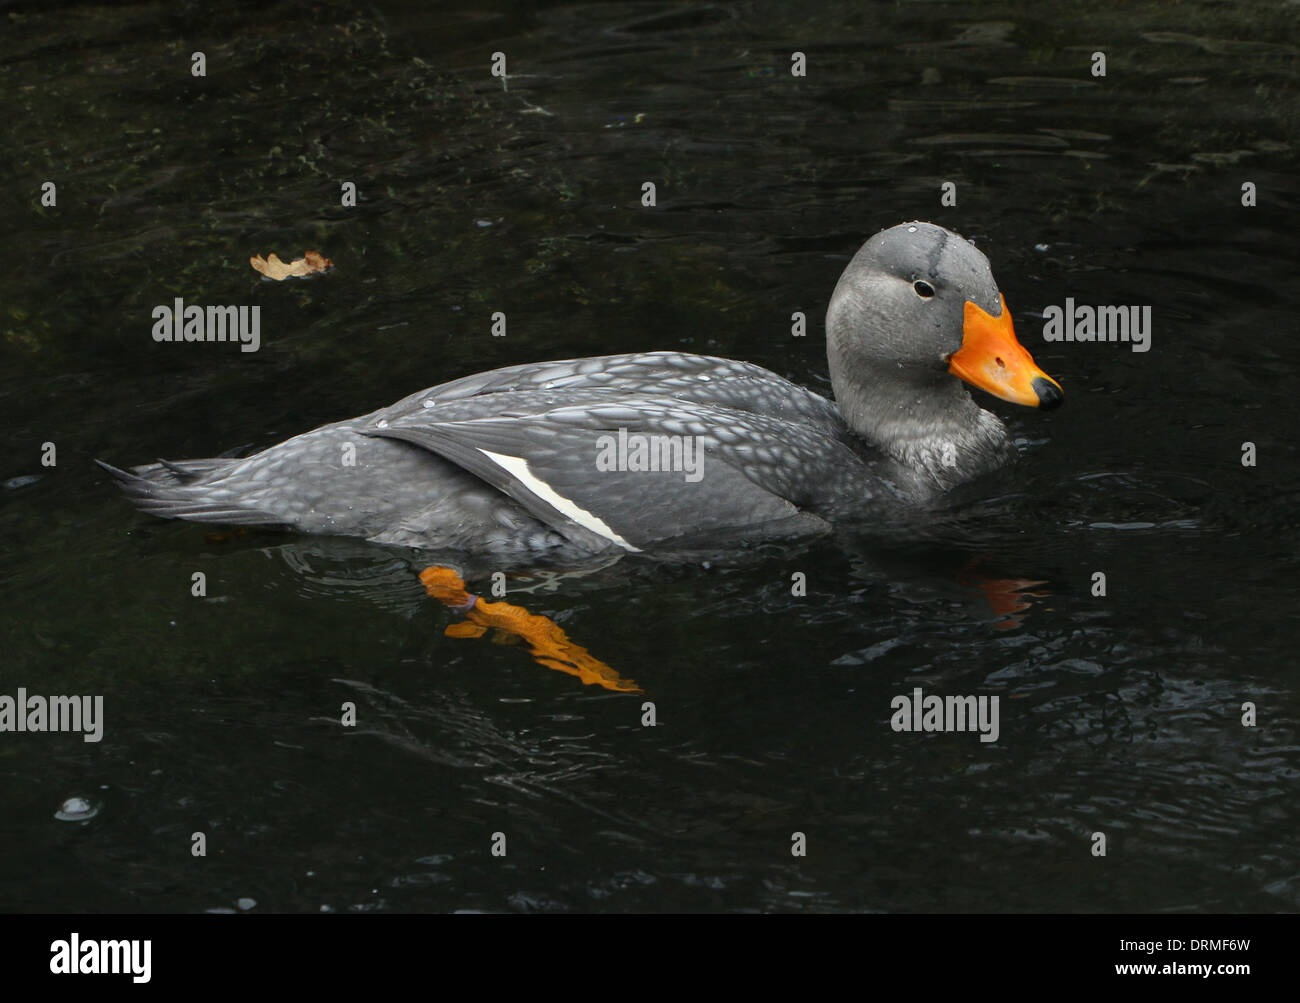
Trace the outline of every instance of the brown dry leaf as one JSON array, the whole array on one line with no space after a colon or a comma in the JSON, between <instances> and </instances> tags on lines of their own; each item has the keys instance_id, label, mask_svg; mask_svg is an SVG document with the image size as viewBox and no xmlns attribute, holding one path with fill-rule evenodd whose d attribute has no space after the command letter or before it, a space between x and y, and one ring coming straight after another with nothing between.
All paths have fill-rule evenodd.
<instances>
[{"instance_id":1,"label":"brown dry leaf","mask_svg":"<svg viewBox=\"0 0 1300 1003\"><path fill-rule=\"evenodd\" d=\"M288 263L283 262L276 254L272 253L265 258L259 255L250 258L250 264L254 269L267 277L279 282L289 277L304 277L317 272L323 272L332 267L332 261L314 250L307 250L303 257Z\"/></svg>"}]
</instances>

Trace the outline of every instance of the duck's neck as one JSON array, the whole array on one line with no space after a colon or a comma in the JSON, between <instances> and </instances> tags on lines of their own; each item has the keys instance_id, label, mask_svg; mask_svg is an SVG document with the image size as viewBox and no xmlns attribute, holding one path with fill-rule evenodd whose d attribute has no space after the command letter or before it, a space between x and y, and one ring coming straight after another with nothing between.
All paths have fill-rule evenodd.
<instances>
[{"instance_id":1,"label":"duck's neck","mask_svg":"<svg viewBox=\"0 0 1300 1003\"><path fill-rule=\"evenodd\" d=\"M1014 457L1015 451L999 418L977 406L957 379L943 372L912 373L886 364L864 367L860 358L850 367L832 350L829 354L831 380L838 406L847 423L859 436L910 469L937 490L946 490L1000 467Z\"/></svg>"}]
</instances>

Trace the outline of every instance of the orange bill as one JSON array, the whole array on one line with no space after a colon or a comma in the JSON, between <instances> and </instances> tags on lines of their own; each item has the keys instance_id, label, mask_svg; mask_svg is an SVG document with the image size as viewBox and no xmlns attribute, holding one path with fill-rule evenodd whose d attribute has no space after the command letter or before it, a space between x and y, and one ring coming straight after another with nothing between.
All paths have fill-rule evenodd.
<instances>
[{"instance_id":1,"label":"orange bill","mask_svg":"<svg viewBox=\"0 0 1300 1003\"><path fill-rule=\"evenodd\" d=\"M949 371L963 380L1000 398L1014 403L1047 409L1059 406L1064 396L1060 385L1037 366L1029 353L1016 339L1010 313L1003 296L1001 315L994 317L969 300L965 303L962 347L948 358Z\"/></svg>"}]
</instances>

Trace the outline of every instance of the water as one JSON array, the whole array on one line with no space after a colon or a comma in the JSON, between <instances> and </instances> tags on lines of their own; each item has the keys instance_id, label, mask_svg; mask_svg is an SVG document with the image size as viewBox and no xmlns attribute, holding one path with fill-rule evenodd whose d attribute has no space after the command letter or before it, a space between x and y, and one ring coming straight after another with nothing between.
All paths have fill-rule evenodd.
<instances>
[{"instance_id":1,"label":"water","mask_svg":"<svg viewBox=\"0 0 1300 1003\"><path fill-rule=\"evenodd\" d=\"M0 470L4 658L0 693L103 694L104 740L65 734L0 735L0 909L61 911L788 910L1293 910L1297 908L1296 510L1297 122L1295 8L1268 3L958 5L850 4L439 6L437 12L259 4L259 17L182 4L14 11L0 46L0 101L9 127L0 384L10 446ZM676 348L747 359L826 390L820 315L841 268L867 234L909 218L933 219L979 241L1035 359L1066 388L1062 410L1037 414L980 398L1013 424L1024 457L945 518L672 563L642 558L512 574L508 600L546 617L645 694L614 693L540 666L521 645L443 635L456 618L423 593L421 555L345 540L224 533L135 515L90 460L131 463L262 446L459 375L523 360ZM150 310L174 299L262 305L262 349L153 343ZM1152 306L1152 348L1042 342L1043 310L1076 303ZM1000 696L1000 736L891 731L891 700L914 691ZM263 283L245 262L254 253L294 257L319 248L337 267L322 280ZM193 38L205 38L208 77L189 76ZM487 73L492 51L507 53L508 91ZM45 180L58 183L58 209L34 208ZM810 338L788 336L794 310L809 314ZM338 206L346 180L361 191L358 209ZM658 185L658 209L639 206L643 181ZM957 183L958 206L939 206L941 182ZM509 315L507 338L489 336L495 310ZM791 51L807 54L807 77L790 77ZM1094 50L1107 51L1107 77L1088 73ZM1242 182L1258 185L1258 207L1240 206ZM207 599L190 596L193 573L207 575Z\"/></svg>"}]
</instances>

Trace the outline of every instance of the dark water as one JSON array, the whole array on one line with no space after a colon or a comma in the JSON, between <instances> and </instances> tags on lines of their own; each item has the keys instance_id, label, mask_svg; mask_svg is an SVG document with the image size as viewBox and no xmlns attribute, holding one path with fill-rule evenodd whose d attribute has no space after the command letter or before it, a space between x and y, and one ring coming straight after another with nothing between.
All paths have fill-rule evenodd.
<instances>
[{"instance_id":1,"label":"dark water","mask_svg":"<svg viewBox=\"0 0 1300 1003\"><path fill-rule=\"evenodd\" d=\"M0 393L5 415L1 693L102 694L106 732L98 745L69 734L0 734L0 909L61 911L790 910L1294 910L1298 908L1297 470L1297 6L1278 3L680 5L655 3L357 8L279 2L220 13L203 4L10 5L0 45L0 111L10 130L0 265ZM286 536L233 537L135 515L90 460L134 463L264 445L454 377L508 363L633 350L686 349L751 360L825 390L820 314L847 257L876 229L919 216L973 236L988 255L1026 346L1067 391L1061 411L1035 414L983 398L1022 438L1023 462L942 520L676 564L636 556L602 567L511 572L508 600L551 619L645 695L611 692L539 666L522 646L443 636L454 618L419 588L420 555L355 542ZM180 295L192 303L260 304L262 349L153 343L151 309ZM1066 301L1152 307L1152 348L1042 341L1042 312ZM890 701L913 691L1000 696L1000 736L894 733ZM316 281L262 282L246 263L252 253L292 257L319 247L338 267ZM87 799L93 818L55 818L67 798ZM487 73L493 51L507 53L508 91ZM810 315L811 337L789 337L792 311ZM45 180L58 183L58 208L38 207ZM339 207L340 182L360 189L358 208ZM495 310L509 315L507 338L488 335ZM958 206L939 205L941 182L957 182ZM645 180L658 184L659 207L639 206ZM189 75L193 50L206 52L208 77ZM807 54L807 77L790 76L793 50ZM654 701L659 727L642 727L642 701ZM344 701L358 707L356 728L339 726ZM1244 181L1258 186L1258 206L1240 205ZM1095 50L1107 53L1107 76L1090 75Z\"/></svg>"}]
</instances>

